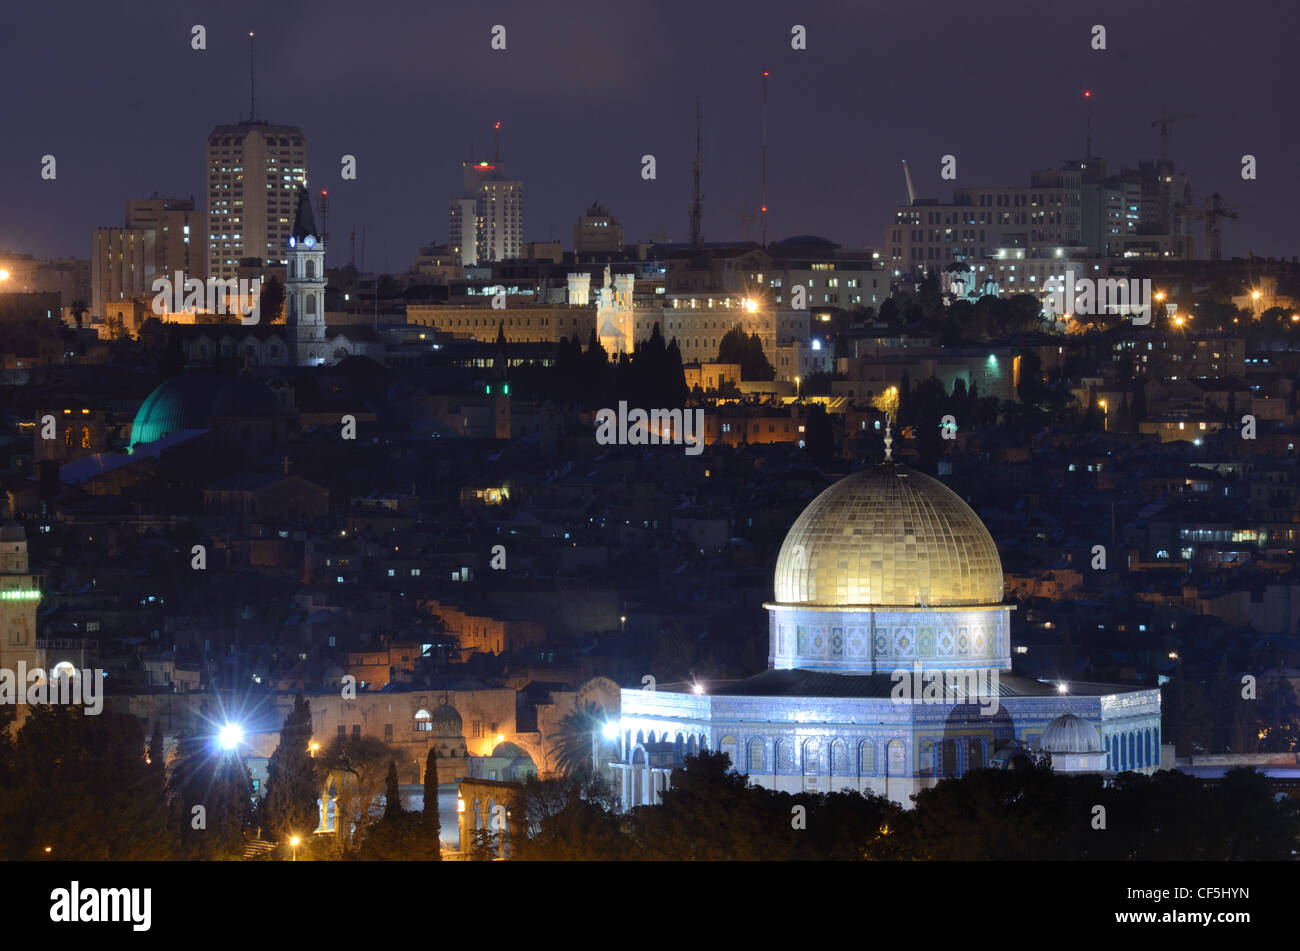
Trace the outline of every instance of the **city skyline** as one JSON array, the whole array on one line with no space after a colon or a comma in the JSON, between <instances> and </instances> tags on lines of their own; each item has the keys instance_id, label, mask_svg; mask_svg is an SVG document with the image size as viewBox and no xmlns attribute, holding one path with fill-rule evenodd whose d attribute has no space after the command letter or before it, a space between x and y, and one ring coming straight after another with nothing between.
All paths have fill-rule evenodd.
<instances>
[{"instance_id":1,"label":"city skyline","mask_svg":"<svg viewBox=\"0 0 1300 951\"><path fill-rule=\"evenodd\" d=\"M575 221L595 199L625 224L629 242L662 233L686 241L696 95L704 106L704 240L742 240L741 213L755 213L759 202L760 76L768 68L768 240L812 232L848 246L881 247L891 211L904 197L900 159L908 160L919 196L949 200L953 188L1021 183L1033 169L1057 167L1086 151L1082 89L1093 90L1092 151L1115 169L1158 155L1158 110L1197 115L1170 130L1170 154L1177 168L1190 173L1197 205L1216 192L1242 210L1241 222L1223 227L1224 256L1289 256L1285 233L1300 193L1282 168L1296 133L1272 118L1285 113L1283 82L1269 74L1270 47L1281 55L1281 36L1245 14L1205 30L1184 7L1173 22L1159 10L1096 12L1051 22L1011 17L1006 5L993 4L989 30L954 5L951 30L900 44L883 40L864 63L856 46L861 36L902 37L913 28L903 8L875 12L854 4L815 6L794 14L762 4L741 24L714 13L661 6L645 11L609 10L576 17L561 42L545 29L544 12L519 6L493 12L376 11L368 26L348 28L353 55L322 55L344 11L328 3L307 21L238 4L220 17L174 13L94 24L94 30L55 29L41 10L20 13L14 34L39 38L5 60L10 88L19 88L58 35L61 69L40 92L12 101L10 146L0 163L6 181L0 247L41 257L87 257L91 228L114 225L126 200L152 194L203 199L203 148L213 127L248 118L248 31L257 32L257 119L299 126L312 145L308 184L331 191L332 266L347 263L349 232L365 233L365 269L390 272L407 268L418 246L446 241L446 208L469 151L489 152L495 122L501 121L502 154L529 191L525 241L566 240ZM136 66L78 85L76 71L100 69L91 44L147 44L162 81L146 90ZM954 68L979 74L987 90L950 103ZM476 76L474 96L437 98L468 69ZM1211 54L1221 64L1212 70L1174 72L1169 62L1203 62ZM1106 51L1088 47L1093 22L1109 26ZM1258 159L1259 180L1242 181L1239 162L1246 153ZM39 159L49 153L58 159L58 179L42 182ZM946 153L957 156L957 180L941 180L938 162ZM808 27L808 50L789 48L793 23ZM190 49L192 22L207 29L207 50ZM656 155L657 180L640 179L643 154ZM507 27L507 50L491 50L491 27ZM356 155L357 180L340 178L341 158ZM434 37L438 56L421 60L423 37ZM528 85L510 81L521 70L537 76ZM82 150L81 138L116 146ZM493 68L491 57L520 57ZM930 43L926 57L906 55ZM567 46L583 55L555 56Z\"/></svg>"}]
</instances>

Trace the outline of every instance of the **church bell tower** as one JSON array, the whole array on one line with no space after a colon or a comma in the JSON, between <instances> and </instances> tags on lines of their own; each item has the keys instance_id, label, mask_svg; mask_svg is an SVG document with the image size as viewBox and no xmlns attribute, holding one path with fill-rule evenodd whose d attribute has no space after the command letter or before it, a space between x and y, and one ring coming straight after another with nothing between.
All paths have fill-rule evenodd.
<instances>
[{"instance_id":1,"label":"church bell tower","mask_svg":"<svg viewBox=\"0 0 1300 951\"><path fill-rule=\"evenodd\" d=\"M324 267L325 245L317 233L309 195L305 186L301 186L294 228L288 240L285 294L286 321L293 366L319 365L326 360L326 348L324 305L325 278Z\"/></svg>"}]
</instances>

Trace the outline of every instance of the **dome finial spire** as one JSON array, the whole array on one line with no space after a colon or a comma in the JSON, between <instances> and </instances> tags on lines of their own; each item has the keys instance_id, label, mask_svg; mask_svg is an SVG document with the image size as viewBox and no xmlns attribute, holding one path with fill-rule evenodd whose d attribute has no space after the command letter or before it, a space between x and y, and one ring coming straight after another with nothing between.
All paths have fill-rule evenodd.
<instances>
[{"instance_id":1,"label":"dome finial spire","mask_svg":"<svg viewBox=\"0 0 1300 951\"><path fill-rule=\"evenodd\" d=\"M884 440L884 457L885 461L892 461L892 437L891 432L892 414L886 413L886 426Z\"/></svg>"}]
</instances>

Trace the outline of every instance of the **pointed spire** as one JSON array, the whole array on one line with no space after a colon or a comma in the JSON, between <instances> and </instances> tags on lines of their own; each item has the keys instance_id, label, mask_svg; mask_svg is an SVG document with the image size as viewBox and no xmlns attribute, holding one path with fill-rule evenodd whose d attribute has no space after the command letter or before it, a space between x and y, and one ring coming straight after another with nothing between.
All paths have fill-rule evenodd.
<instances>
[{"instance_id":1,"label":"pointed spire","mask_svg":"<svg viewBox=\"0 0 1300 951\"><path fill-rule=\"evenodd\" d=\"M300 185L298 206L292 235L296 240L301 240L309 235L317 237L316 227L309 194L305 185Z\"/></svg>"}]
</instances>

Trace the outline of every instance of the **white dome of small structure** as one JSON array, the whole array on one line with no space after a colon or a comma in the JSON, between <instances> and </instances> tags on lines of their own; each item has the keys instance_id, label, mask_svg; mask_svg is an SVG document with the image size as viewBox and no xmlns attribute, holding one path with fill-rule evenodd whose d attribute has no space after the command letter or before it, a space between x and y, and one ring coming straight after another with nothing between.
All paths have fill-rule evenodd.
<instances>
[{"instance_id":1,"label":"white dome of small structure","mask_svg":"<svg viewBox=\"0 0 1300 951\"><path fill-rule=\"evenodd\" d=\"M1104 751L1102 739L1096 728L1076 715L1067 713L1059 716L1048 723L1041 736L1040 745L1041 749L1049 753L1095 753Z\"/></svg>"}]
</instances>

